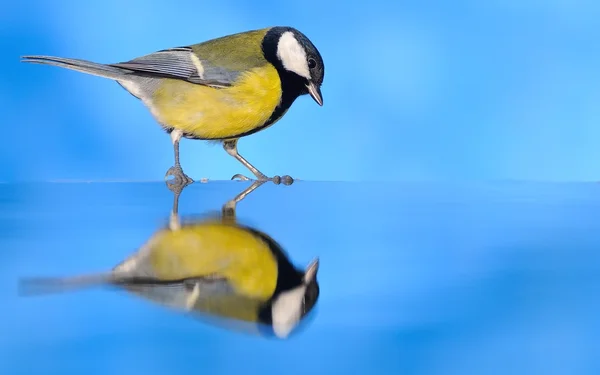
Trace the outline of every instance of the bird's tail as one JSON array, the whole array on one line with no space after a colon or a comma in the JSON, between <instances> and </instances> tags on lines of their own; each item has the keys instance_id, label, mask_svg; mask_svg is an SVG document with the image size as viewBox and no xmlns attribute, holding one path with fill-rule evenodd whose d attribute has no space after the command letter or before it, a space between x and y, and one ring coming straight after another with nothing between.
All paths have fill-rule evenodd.
<instances>
[{"instance_id":1,"label":"bird's tail","mask_svg":"<svg viewBox=\"0 0 600 375\"><path fill-rule=\"evenodd\" d=\"M114 276L108 272L104 274L97 274L69 277L53 277L25 278L21 279L18 286L19 296L27 296L56 293L96 286L110 284L114 283Z\"/></svg>"},{"instance_id":2,"label":"bird's tail","mask_svg":"<svg viewBox=\"0 0 600 375\"><path fill-rule=\"evenodd\" d=\"M123 79L122 78L131 71L107 65L79 59L75 59L47 56L22 56L21 62L41 64L52 65L85 73L115 80Z\"/></svg>"}]
</instances>

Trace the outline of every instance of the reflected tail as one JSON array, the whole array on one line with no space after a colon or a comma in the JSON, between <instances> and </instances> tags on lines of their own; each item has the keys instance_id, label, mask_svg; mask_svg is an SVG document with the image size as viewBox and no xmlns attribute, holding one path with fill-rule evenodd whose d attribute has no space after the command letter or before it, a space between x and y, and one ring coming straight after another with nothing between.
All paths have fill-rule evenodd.
<instances>
[{"instance_id":1,"label":"reflected tail","mask_svg":"<svg viewBox=\"0 0 600 375\"><path fill-rule=\"evenodd\" d=\"M113 283L113 276L110 274L94 274L92 275L86 275L71 277L48 277L26 278L19 280L18 293L21 296L28 296L58 293L97 286L109 284Z\"/></svg>"}]
</instances>

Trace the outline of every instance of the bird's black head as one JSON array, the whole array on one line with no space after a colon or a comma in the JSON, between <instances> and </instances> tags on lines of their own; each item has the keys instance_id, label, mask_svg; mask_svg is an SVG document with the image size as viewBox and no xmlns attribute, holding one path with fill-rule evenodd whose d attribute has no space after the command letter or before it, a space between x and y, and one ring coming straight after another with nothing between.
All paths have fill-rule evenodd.
<instances>
[{"instance_id":1,"label":"bird's black head","mask_svg":"<svg viewBox=\"0 0 600 375\"><path fill-rule=\"evenodd\" d=\"M320 105L323 106L323 100L321 92L321 88L324 78L324 64L320 53L310 40L302 32L290 27L272 27L266 34L262 43L262 47L265 58L276 67L281 77L284 92L295 94L296 96L308 94Z\"/></svg>"},{"instance_id":2,"label":"bird's black head","mask_svg":"<svg viewBox=\"0 0 600 375\"><path fill-rule=\"evenodd\" d=\"M291 264L286 261L280 264L278 269L279 273L275 292L271 299L263 306L259 312L259 320L270 325L275 335L280 338L286 338L301 322L313 309L317 302L320 292L317 276L319 265L319 261L317 257L308 265L304 271L296 270Z\"/></svg>"}]
</instances>

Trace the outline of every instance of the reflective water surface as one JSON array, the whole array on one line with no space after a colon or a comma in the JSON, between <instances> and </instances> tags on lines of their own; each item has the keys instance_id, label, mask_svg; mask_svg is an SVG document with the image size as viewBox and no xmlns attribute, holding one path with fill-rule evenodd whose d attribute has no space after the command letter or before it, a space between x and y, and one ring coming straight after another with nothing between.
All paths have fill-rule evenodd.
<instances>
[{"instance_id":1,"label":"reflective water surface","mask_svg":"<svg viewBox=\"0 0 600 375\"><path fill-rule=\"evenodd\" d=\"M0 374L99 374L132 372L149 374L266 372L305 373L456 374L600 374L600 298L600 184L483 183L471 184L400 183L323 183L299 181L288 187L265 183L237 204L237 221L272 236L298 269L303 269L318 257L319 298L314 308L286 340L265 335L257 335L193 315L190 311L169 307L117 288L91 287L33 296L18 295L19 280L26 277L49 276L63 277L106 272L138 250L158 229L169 228L174 195L163 183L57 183L0 185ZM182 193L177 208L181 217L210 217L221 213L223 205L249 186L250 182L227 182L190 184Z\"/></svg>"}]
</instances>

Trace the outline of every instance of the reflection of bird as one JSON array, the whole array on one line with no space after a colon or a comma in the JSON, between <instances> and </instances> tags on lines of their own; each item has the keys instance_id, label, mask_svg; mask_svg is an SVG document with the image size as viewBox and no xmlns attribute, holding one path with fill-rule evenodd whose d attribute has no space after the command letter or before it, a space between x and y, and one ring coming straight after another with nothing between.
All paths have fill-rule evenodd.
<instances>
[{"instance_id":1,"label":"reflection of bird","mask_svg":"<svg viewBox=\"0 0 600 375\"><path fill-rule=\"evenodd\" d=\"M83 60L46 56L24 56L22 61L27 62L53 65L115 80L123 87L147 106L154 117L170 135L174 146L175 164L166 174L173 175L177 184L193 182L182 170L179 160L179 142L181 138L223 141L223 148L246 167L260 180L281 180L278 176L269 178L249 163L237 151L237 139L264 129L278 121L300 95L310 94L319 105L323 104L320 88L324 77L324 65L320 53L308 38L298 30L290 27L273 27L230 35L189 46L166 49L125 62L113 64L101 64ZM290 177L285 175L284 182L289 183ZM236 174L243 180L248 178Z\"/></svg>"},{"instance_id":2,"label":"reflection of bird","mask_svg":"<svg viewBox=\"0 0 600 375\"><path fill-rule=\"evenodd\" d=\"M158 231L135 253L108 273L67 278L31 278L21 280L20 288L23 294L47 293L101 284L119 286L141 296L162 304L187 311L191 310L233 321L252 323L244 327L270 327L277 337L285 338L313 308L319 296L319 288L317 280L318 258L314 260L303 270L296 269L285 254L279 244L263 232L239 224L236 219L236 204L265 181L255 181L251 186L224 205L220 215L182 223L178 215L179 192L175 192L172 214L169 227Z\"/></svg>"}]
</instances>

